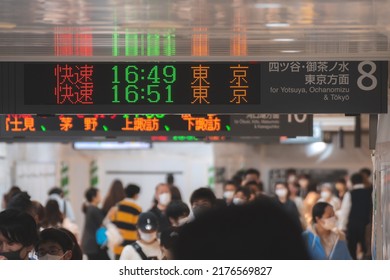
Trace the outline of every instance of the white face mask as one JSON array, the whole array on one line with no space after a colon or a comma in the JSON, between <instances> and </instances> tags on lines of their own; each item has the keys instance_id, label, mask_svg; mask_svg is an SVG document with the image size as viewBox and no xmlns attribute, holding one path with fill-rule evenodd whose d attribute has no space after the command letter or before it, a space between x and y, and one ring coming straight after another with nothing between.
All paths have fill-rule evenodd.
<instances>
[{"instance_id":1,"label":"white face mask","mask_svg":"<svg viewBox=\"0 0 390 280\"><path fill-rule=\"evenodd\" d=\"M335 216L325 219L323 219L324 223L322 224L323 228L328 229L326 230L331 230L335 228L337 225L337 220Z\"/></svg>"},{"instance_id":2,"label":"white face mask","mask_svg":"<svg viewBox=\"0 0 390 280\"><path fill-rule=\"evenodd\" d=\"M223 195L225 199L231 200L234 196L235 192L233 191L225 191Z\"/></svg>"},{"instance_id":3,"label":"white face mask","mask_svg":"<svg viewBox=\"0 0 390 280\"><path fill-rule=\"evenodd\" d=\"M233 204L236 205L241 205L245 204L245 200L241 198L235 197L233 200Z\"/></svg>"},{"instance_id":4,"label":"white face mask","mask_svg":"<svg viewBox=\"0 0 390 280\"><path fill-rule=\"evenodd\" d=\"M148 243L150 243L155 240L157 239L157 232L147 233L140 231L139 230L140 239Z\"/></svg>"},{"instance_id":5,"label":"white face mask","mask_svg":"<svg viewBox=\"0 0 390 280\"><path fill-rule=\"evenodd\" d=\"M284 198L286 197L288 193L287 189L283 188L284 189L277 189L275 190L275 194L280 198Z\"/></svg>"},{"instance_id":6,"label":"white face mask","mask_svg":"<svg viewBox=\"0 0 390 280\"><path fill-rule=\"evenodd\" d=\"M330 198L331 197L331 193L327 191L321 191L321 195L320 193L322 199L326 200Z\"/></svg>"},{"instance_id":7,"label":"white face mask","mask_svg":"<svg viewBox=\"0 0 390 280\"><path fill-rule=\"evenodd\" d=\"M159 199L158 199L160 204L164 205L164 206L168 205L171 201L171 194L169 193L163 193L159 195Z\"/></svg>"},{"instance_id":8,"label":"white face mask","mask_svg":"<svg viewBox=\"0 0 390 280\"><path fill-rule=\"evenodd\" d=\"M64 256L65 254L60 256L56 255L46 254L45 255L38 258L40 260L61 260Z\"/></svg>"},{"instance_id":9,"label":"white face mask","mask_svg":"<svg viewBox=\"0 0 390 280\"><path fill-rule=\"evenodd\" d=\"M189 219L189 217L186 217L178 219L177 223L179 227L180 226L181 226L187 223Z\"/></svg>"}]
</instances>

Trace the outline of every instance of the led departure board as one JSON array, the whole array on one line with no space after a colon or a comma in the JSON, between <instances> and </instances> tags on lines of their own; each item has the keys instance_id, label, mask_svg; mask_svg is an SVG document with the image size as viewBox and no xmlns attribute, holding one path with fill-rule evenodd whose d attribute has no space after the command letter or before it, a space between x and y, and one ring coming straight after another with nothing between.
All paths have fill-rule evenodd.
<instances>
[{"instance_id":1,"label":"led departure board","mask_svg":"<svg viewBox=\"0 0 390 280\"><path fill-rule=\"evenodd\" d=\"M98 62L24 63L2 62L0 68L3 84L1 83L2 113L31 114L124 114L128 113L167 114L208 114L287 113L341 113L350 114L387 112L387 95L388 65L387 61L298 61L236 62L199 62Z\"/></svg>"},{"instance_id":2,"label":"led departure board","mask_svg":"<svg viewBox=\"0 0 390 280\"><path fill-rule=\"evenodd\" d=\"M102 136L112 137L145 135L156 136L237 136L241 135L248 136L307 136L312 135L313 123L313 115L293 114L288 115L270 114L226 115L209 114L205 115L184 114L180 115L149 114L127 115L64 115L44 117L43 116L10 114L0 117L1 123L0 137L32 137L63 136L88 137Z\"/></svg>"}]
</instances>

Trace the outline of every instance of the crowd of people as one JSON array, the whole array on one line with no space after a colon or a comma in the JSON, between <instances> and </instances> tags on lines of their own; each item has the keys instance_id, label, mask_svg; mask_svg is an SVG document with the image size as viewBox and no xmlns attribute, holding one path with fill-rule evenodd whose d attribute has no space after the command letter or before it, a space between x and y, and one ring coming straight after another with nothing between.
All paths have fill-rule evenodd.
<instances>
[{"instance_id":1,"label":"crowd of people","mask_svg":"<svg viewBox=\"0 0 390 280\"><path fill-rule=\"evenodd\" d=\"M50 190L45 207L37 201L32 201L27 193L14 185L3 198L2 207L7 210L0 212L0 259L75 260L87 259L91 260L206 259L370 259L370 235L372 208L372 185L370 181L371 170L364 168L346 178L340 178L334 182L317 182L308 174L299 174L293 169L287 170L285 178L276 182L271 191L265 192L259 170L251 168L237 174L223 184L223 197L218 199L209 187L198 188L192 193L188 204L182 200L179 188L173 184L173 177L157 185L150 209L142 209L137 202L141 189L139 185L131 184L124 186L120 180L114 180L103 202L98 188L86 189L83 208L85 223L81 231L76 224L73 208L59 187Z\"/></svg>"}]
</instances>

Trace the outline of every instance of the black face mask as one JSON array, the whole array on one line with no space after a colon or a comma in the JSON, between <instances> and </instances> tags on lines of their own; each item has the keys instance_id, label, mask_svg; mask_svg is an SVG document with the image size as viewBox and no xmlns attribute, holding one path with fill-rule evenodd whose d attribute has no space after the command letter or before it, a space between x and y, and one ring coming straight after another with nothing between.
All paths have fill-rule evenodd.
<instances>
[{"instance_id":1,"label":"black face mask","mask_svg":"<svg viewBox=\"0 0 390 280\"><path fill-rule=\"evenodd\" d=\"M22 258L20 256L21 251L24 249L23 247L17 251L5 252L0 253L0 256L3 256L9 260L22 260Z\"/></svg>"},{"instance_id":2,"label":"black face mask","mask_svg":"<svg viewBox=\"0 0 390 280\"><path fill-rule=\"evenodd\" d=\"M198 218L202 216L210 210L210 208L206 206L195 206L197 207L193 208L193 213L196 219L197 218Z\"/></svg>"}]
</instances>

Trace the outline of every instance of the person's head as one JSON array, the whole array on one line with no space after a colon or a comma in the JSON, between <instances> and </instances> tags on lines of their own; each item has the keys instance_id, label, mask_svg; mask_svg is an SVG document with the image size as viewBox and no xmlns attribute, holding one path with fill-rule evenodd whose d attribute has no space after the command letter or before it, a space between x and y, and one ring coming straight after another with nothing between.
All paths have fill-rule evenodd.
<instances>
[{"instance_id":1,"label":"person's head","mask_svg":"<svg viewBox=\"0 0 390 280\"><path fill-rule=\"evenodd\" d=\"M277 197L279 201L287 200L290 194L289 191L288 187L286 182L277 182L276 184L275 182L274 190Z\"/></svg>"},{"instance_id":2,"label":"person's head","mask_svg":"<svg viewBox=\"0 0 390 280\"><path fill-rule=\"evenodd\" d=\"M38 233L37 226L32 216L24 212L12 209L11 209L0 212L0 259L19 260L28 259L29 252L34 248L34 245L38 239Z\"/></svg>"},{"instance_id":3,"label":"person's head","mask_svg":"<svg viewBox=\"0 0 390 280\"><path fill-rule=\"evenodd\" d=\"M198 217L209 210L213 208L217 200L215 195L211 189L205 187L201 187L201 188L196 189L192 194L190 198L191 207L194 215L196 217Z\"/></svg>"},{"instance_id":4,"label":"person's head","mask_svg":"<svg viewBox=\"0 0 390 280\"><path fill-rule=\"evenodd\" d=\"M328 183L323 183L320 188L320 195L323 200L328 201L332 198L333 194L333 188L332 184Z\"/></svg>"},{"instance_id":5,"label":"person's head","mask_svg":"<svg viewBox=\"0 0 390 280\"><path fill-rule=\"evenodd\" d=\"M119 180L114 180L112 184L111 185L106 197L105 198L102 209L106 213L115 205L126 197L125 191L122 182Z\"/></svg>"},{"instance_id":6,"label":"person's head","mask_svg":"<svg viewBox=\"0 0 390 280\"><path fill-rule=\"evenodd\" d=\"M318 202L313 206L312 213L312 220L317 229L328 231L330 231L335 228L337 224L337 220L335 216L335 213L332 206L328 203L326 202Z\"/></svg>"},{"instance_id":7,"label":"person's head","mask_svg":"<svg viewBox=\"0 0 390 280\"><path fill-rule=\"evenodd\" d=\"M223 186L223 197L225 200L227 204L228 204L232 203L234 195L238 187L237 186L233 181L227 181Z\"/></svg>"},{"instance_id":8,"label":"person's head","mask_svg":"<svg viewBox=\"0 0 390 280\"><path fill-rule=\"evenodd\" d=\"M96 206L97 205L101 202L101 200L100 191L96 188L91 187L85 191L85 198L88 202L89 203Z\"/></svg>"},{"instance_id":9,"label":"person's head","mask_svg":"<svg viewBox=\"0 0 390 280\"><path fill-rule=\"evenodd\" d=\"M254 168L250 168L245 171L244 176L243 182L256 181L258 184L260 181L261 174L260 171Z\"/></svg>"},{"instance_id":10,"label":"person's head","mask_svg":"<svg viewBox=\"0 0 390 280\"><path fill-rule=\"evenodd\" d=\"M135 184L128 184L125 189L125 193L127 198L136 199L138 199L140 191L141 190L139 186Z\"/></svg>"},{"instance_id":11,"label":"person's head","mask_svg":"<svg viewBox=\"0 0 390 280\"><path fill-rule=\"evenodd\" d=\"M166 183L170 185L173 185L174 183L174 175L172 173L168 173L166 177Z\"/></svg>"},{"instance_id":12,"label":"person's head","mask_svg":"<svg viewBox=\"0 0 390 280\"><path fill-rule=\"evenodd\" d=\"M288 187L290 192L290 196L293 197L298 196L300 191L300 185L296 182L294 183L288 183Z\"/></svg>"},{"instance_id":13,"label":"person's head","mask_svg":"<svg viewBox=\"0 0 390 280\"><path fill-rule=\"evenodd\" d=\"M16 194L15 194L9 201L7 205L7 209L13 209L30 214L32 217L33 215L33 207L30 195L29 196L27 192L20 192Z\"/></svg>"},{"instance_id":14,"label":"person's head","mask_svg":"<svg viewBox=\"0 0 390 280\"><path fill-rule=\"evenodd\" d=\"M337 179L335 183L335 187L338 193L344 193L348 190L347 185L347 183L345 179L344 178L340 178L338 179Z\"/></svg>"},{"instance_id":15,"label":"person's head","mask_svg":"<svg viewBox=\"0 0 390 280\"><path fill-rule=\"evenodd\" d=\"M33 217L37 224L38 228L41 226L45 218L46 214L45 208L40 202L33 200L32 203L32 211Z\"/></svg>"},{"instance_id":16,"label":"person's head","mask_svg":"<svg viewBox=\"0 0 390 280\"><path fill-rule=\"evenodd\" d=\"M282 260L297 259L308 259L307 250L301 236L301 229L281 207L268 198L260 198L254 202L240 207L227 207L215 210L183 226L179 234L173 250L175 259L184 260L200 260L206 258L212 260L235 260L239 259L248 260L261 260L278 259Z\"/></svg>"},{"instance_id":17,"label":"person's head","mask_svg":"<svg viewBox=\"0 0 390 280\"><path fill-rule=\"evenodd\" d=\"M167 206L165 214L169 220L172 226L177 227L181 226L187 222L188 221L188 217L190 213L190 210L186 203L182 202L184 201L174 200L176 201L169 202L171 203Z\"/></svg>"},{"instance_id":18,"label":"person's head","mask_svg":"<svg viewBox=\"0 0 390 280\"><path fill-rule=\"evenodd\" d=\"M169 229L167 229L161 232L160 239L160 243L161 249L165 258L169 260L174 260L172 250L175 245L176 241L177 243L178 235L179 233L171 228Z\"/></svg>"},{"instance_id":19,"label":"person's head","mask_svg":"<svg viewBox=\"0 0 390 280\"><path fill-rule=\"evenodd\" d=\"M60 210L58 202L54 199L49 199L51 200L48 200L45 206L45 218L43 222L43 226L46 227L57 226L63 222L64 216Z\"/></svg>"},{"instance_id":20,"label":"person's head","mask_svg":"<svg viewBox=\"0 0 390 280\"><path fill-rule=\"evenodd\" d=\"M368 180L370 178L371 174L371 170L368 168L364 168L360 169L359 173L362 175L364 180Z\"/></svg>"},{"instance_id":21,"label":"person's head","mask_svg":"<svg viewBox=\"0 0 390 280\"><path fill-rule=\"evenodd\" d=\"M234 205L243 205L248 203L251 197L251 191L247 188L243 187L239 187L241 188L238 188L234 195L233 202Z\"/></svg>"},{"instance_id":22,"label":"person's head","mask_svg":"<svg viewBox=\"0 0 390 280\"><path fill-rule=\"evenodd\" d=\"M311 182L311 178L309 174L301 174L298 178L298 183L302 189L308 189L309 186Z\"/></svg>"},{"instance_id":23,"label":"person's head","mask_svg":"<svg viewBox=\"0 0 390 280\"><path fill-rule=\"evenodd\" d=\"M39 260L68 260L72 259L73 248L74 244L72 238L65 232L59 229L55 228L47 228L40 232L38 242L35 247L37 254Z\"/></svg>"},{"instance_id":24,"label":"person's head","mask_svg":"<svg viewBox=\"0 0 390 280\"><path fill-rule=\"evenodd\" d=\"M154 213L150 212L145 212L140 214L137 224L137 227L139 235L141 242L149 244L154 242L157 238L157 233L159 224L158 223L158 219L156 215Z\"/></svg>"},{"instance_id":25,"label":"person's head","mask_svg":"<svg viewBox=\"0 0 390 280\"><path fill-rule=\"evenodd\" d=\"M155 197L154 197L157 202L158 207L163 208L164 208L172 201L170 188L169 184L161 183L157 185L155 191Z\"/></svg>"},{"instance_id":26,"label":"person's head","mask_svg":"<svg viewBox=\"0 0 390 280\"><path fill-rule=\"evenodd\" d=\"M73 243L72 255L71 260L83 260L83 253L81 248L75 235L69 230L65 228L61 227L56 229L63 231L64 232L72 239Z\"/></svg>"},{"instance_id":27,"label":"person's head","mask_svg":"<svg viewBox=\"0 0 390 280\"><path fill-rule=\"evenodd\" d=\"M356 173L352 174L352 175L350 179L352 185L362 184L364 183L363 176L362 177L361 173Z\"/></svg>"},{"instance_id":28,"label":"person's head","mask_svg":"<svg viewBox=\"0 0 390 280\"><path fill-rule=\"evenodd\" d=\"M21 190L20 188L16 186L12 186L9 191L5 194L3 196L2 207L3 209L7 209L7 205L12 197L17 194L21 192Z\"/></svg>"},{"instance_id":29,"label":"person's head","mask_svg":"<svg viewBox=\"0 0 390 280\"><path fill-rule=\"evenodd\" d=\"M64 195L64 193L62 189L58 187L54 187L50 189L48 193L49 197L51 195L57 195L61 197L65 196Z\"/></svg>"},{"instance_id":30,"label":"person's head","mask_svg":"<svg viewBox=\"0 0 390 280\"><path fill-rule=\"evenodd\" d=\"M296 169L290 168L286 170L286 181L288 184L292 183L296 183L298 179L297 176L297 174Z\"/></svg>"},{"instance_id":31,"label":"person's head","mask_svg":"<svg viewBox=\"0 0 390 280\"><path fill-rule=\"evenodd\" d=\"M255 197L259 197L263 192L263 186L261 182L259 183L255 181L248 181L244 186L244 188L246 188L250 190L254 195L254 197L250 197L252 198L249 200L253 200Z\"/></svg>"}]
</instances>

